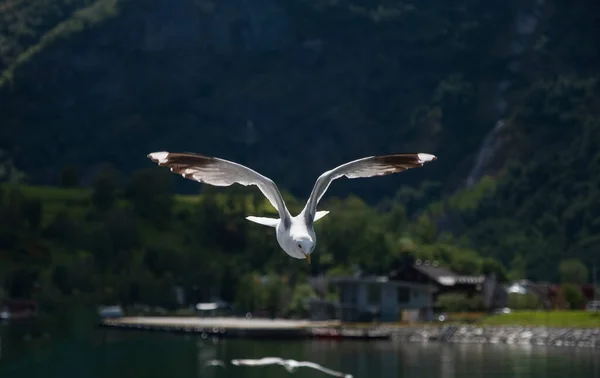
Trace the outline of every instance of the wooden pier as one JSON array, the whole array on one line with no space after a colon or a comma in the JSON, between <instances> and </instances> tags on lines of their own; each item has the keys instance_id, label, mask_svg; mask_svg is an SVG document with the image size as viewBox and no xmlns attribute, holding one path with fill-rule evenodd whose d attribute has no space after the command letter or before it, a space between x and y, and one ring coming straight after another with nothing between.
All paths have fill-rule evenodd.
<instances>
[{"instance_id":1,"label":"wooden pier","mask_svg":"<svg viewBox=\"0 0 600 378\"><path fill-rule=\"evenodd\" d=\"M285 320L281 319L260 319L209 317L204 318L198 317L123 317L102 320L99 326L116 329L147 331L157 331L199 334L203 337L232 337L274 339L297 339L316 338L339 339L386 339L390 337L390 332L373 329L347 329L338 321Z\"/></svg>"}]
</instances>

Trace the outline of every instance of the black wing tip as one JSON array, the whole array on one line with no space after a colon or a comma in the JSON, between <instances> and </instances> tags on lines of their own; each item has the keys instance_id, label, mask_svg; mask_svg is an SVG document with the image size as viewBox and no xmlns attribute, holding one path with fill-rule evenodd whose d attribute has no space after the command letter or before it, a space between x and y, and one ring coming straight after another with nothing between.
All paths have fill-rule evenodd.
<instances>
[{"instance_id":1,"label":"black wing tip","mask_svg":"<svg viewBox=\"0 0 600 378\"><path fill-rule=\"evenodd\" d=\"M434 155L426 153L406 153L402 154L398 154L384 155L375 157L375 160L383 164L388 165L395 166L399 165L411 167L416 167L423 166L423 164L428 162L437 160L437 157Z\"/></svg>"}]
</instances>

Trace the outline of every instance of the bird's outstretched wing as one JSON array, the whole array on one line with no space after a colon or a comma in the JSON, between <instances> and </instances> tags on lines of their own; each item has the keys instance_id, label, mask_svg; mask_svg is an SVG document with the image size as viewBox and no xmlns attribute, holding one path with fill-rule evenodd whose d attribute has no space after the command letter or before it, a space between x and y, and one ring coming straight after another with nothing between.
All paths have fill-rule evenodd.
<instances>
[{"instance_id":1,"label":"bird's outstretched wing","mask_svg":"<svg viewBox=\"0 0 600 378\"><path fill-rule=\"evenodd\" d=\"M437 160L436 156L425 153L408 153L406 154L398 154L366 157L349 162L339 166L322 174L316 181L310 196L303 211L306 218L307 222L313 221L318 203L328 188L332 181L343 176L351 179L356 178L363 178L387 175L404 171L411 168L421 167L427 162Z\"/></svg>"},{"instance_id":2,"label":"bird's outstretched wing","mask_svg":"<svg viewBox=\"0 0 600 378\"><path fill-rule=\"evenodd\" d=\"M225 365L223 361L219 360L210 360L205 362L205 367L219 366L224 367L225 367Z\"/></svg>"},{"instance_id":3,"label":"bird's outstretched wing","mask_svg":"<svg viewBox=\"0 0 600 378\"><path fill-rule=\"evenodd\" d=\"M274 207L277 209L282 220L289 218L289 212L286 207L283 199L275 183L270 179L247 167L237 163L214 157L190 153L179 153L162 151L150 153L147 157L160 166L169 167L172 172L182 175L184 178L216 186L229 186L236 183L246 186L249 185L256 185Z\"/></svg>"},{"instance_id":4,"label":"bird's outstretched wing","mask_svg":"<svg viewBox=\"0 0 600 378\"><path fill-rule=\"evenodd\" d=\"M266 358L256 359L236 359L230 361L234 365L257 366L260 366L277 364L281 364L283 363L283 359L275 357L264 357Z\"/></svg>"},{"instance_id":5,"label":"bird's outstretched wing","mask_svg":"<svg viewBox=\"0 0 600 378\"><path fill-rule=\"evenodd\" d=\"M347 378L353 378L352 374L348 374L332 370L315 363L307 361L300 361L302 362L298 362L298 366L301 367L306 367L315 369L327 374L338 377Z\"/></svg>"}]
</instances>

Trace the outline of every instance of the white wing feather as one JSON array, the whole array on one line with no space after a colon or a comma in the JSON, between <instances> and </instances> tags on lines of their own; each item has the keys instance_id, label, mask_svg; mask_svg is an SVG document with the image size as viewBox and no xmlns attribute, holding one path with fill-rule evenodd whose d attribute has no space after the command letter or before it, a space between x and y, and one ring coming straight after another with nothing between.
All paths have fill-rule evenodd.
<instances>
[{"instance_id":1,"label":"white wing feather","mask_svg":"<svg viewBox=\"0 0 600 378\"><path fill-rule=\"evenodd\" d=\"M294 369L300 367L306 367L318 370L324 373L335 376L345 378L353 378L352 374L347 374L329 369L315 363L307 361L298 361L289 359L285 360L281 358L273 357L267 357L259 359L237 359L231 360L232 365L259 366L271 365L275 364L282 365Z\"/></svg>"},{"instance_id":2,"label":"white wing feather","mask_svg":"<svg viewBox=\"0 0 600 378\"><path fill-rule=\"evenodd\" d=\"M352 378L352 374L347 374L329 369L315 363L307 361L300 361L302 362L298 362L298 366L301 367L306 367L315 369L323 372L324 373L339 377L348 378Z\"/></svg>"},{"instance_id":3,"label":"white wing feather","mask_svg":"<svg viewBox=\"0 0 600 378\"><path fill-rule=\"evenodd\" d=\"M404 171L411 168L421 167L424 163L438 159L434 155L423 153L411 153L407 154L399 154L367 157L349 162L339 166L322 174L316 181L310 196L303 211L308 222L312 221L315 217L316 209L318 203L328 188L332 181L343 176L351 179L358 178L364 178L387 175Z\"/></svg>"},{"instance_id":4,"label":"white wing feather","mask_svg":"<svg viewBox=\"0 0 600 378\"><path fill-rule=\"evenodd\" d=\"M256 359L237 359L231 360L231 363L235 365L256 366L260 366L276 364L281 364L283 363L283 359L274 357L264 357L266 358Z\"/></svg>"},{"instance_id":5,"label":"white wing feather","mask_svg":"<svg viewBox=\"0 0 600 378\"><path fill-rule=\"evenodd\" d=\"M147 157L160 166L169 167L172 172L182 175L185 178L216 186L229 186L236 183L246 186L255 184L279 213L281 219L289 218L290 214L285 205L285 203L275 183L270 179L247 167L237 163L218 158L189 153L175 153L163 151L150 153Z\"/></svg>"}]
</instances>

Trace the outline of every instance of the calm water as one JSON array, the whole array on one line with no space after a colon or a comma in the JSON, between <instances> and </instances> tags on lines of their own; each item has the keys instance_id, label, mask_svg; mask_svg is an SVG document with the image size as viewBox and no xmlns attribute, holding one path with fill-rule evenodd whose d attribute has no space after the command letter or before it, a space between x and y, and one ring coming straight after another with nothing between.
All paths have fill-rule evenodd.
<instances>
[{"instance_id":1,"label":"calm water","mask_svg":"<svg viewBox=\"0 0 600 378\"><path fill-rule=\"evenodd\" d=\"M92 330L84 333L72 332L60 340L55 340L42 330L38 330L34 338L25 337L22 329L4 327L0 331L0 377L87 378L197 378L272 378L290 376L282 367L242 367L230 365L226 368L214 367L204 368L204 361L212 359L255 358L274 356L313 361L335 370L353 374L357 378L390 378L394 377L417 378L488 378L492 377L531 378L600 377L600 351L588 349L569 349L510 346L417 344L388 341L367 342L297 341L279 342L271 341L225 340L218 341L195 336L123 331ZM311 369L295 371L293 378L330 377L322 373Z\"/></svg>"}]
</instances>

